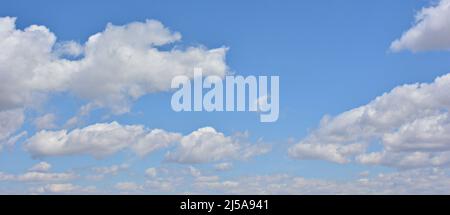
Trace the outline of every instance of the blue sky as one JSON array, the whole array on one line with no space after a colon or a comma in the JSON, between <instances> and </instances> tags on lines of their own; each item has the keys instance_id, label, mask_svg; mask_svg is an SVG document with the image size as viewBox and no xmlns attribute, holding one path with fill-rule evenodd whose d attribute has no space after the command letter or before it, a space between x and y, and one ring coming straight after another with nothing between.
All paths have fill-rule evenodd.
<instances>
[{"instance_id":1,"label":"blue sky","mask_svg":"<svg viewBox=\"0 0 450 215\"><path fill-rule=\"evenodd\" d=\"M74 126L66 126L69 119L79 115L81 106L91 103L90 96L79 96L80 90L48 90L45 95L16 108L24 108L24 122L6 136L4 142L23 131L28 133L12 146L5 143L0 155L0 193L14 193L90 192L97 193L225 193L229 192L258 193L335 193L346 192L355 193L438 192L440 186L450 186L445 183L434 182L420 189L402 190L400 184L398 188L379 186L383 180L402 180L411 175L426 176L430 170L447 181L447 162L434 162L438 157L444 159L450 156L415 146L409 151L405 149L415 140L396 141L392 140L402 128L418 120L431 118L436 116L413 112L391 122L363 124L364 117L356 122L338 121L342 113L367 105L377 97L389 92L395 87L415 83L432 83L437 77L446 75L450 67L448 44L449 32L436 14L446 17L450 16L447 0L431 2L427 0L393 1L384 0L376 1L222 1L75 1L71 2L41 1L37 2L1 0L0 17L17 17L15 30L19 31L31 25L43 25L58 38L56 42L72 41L83 46L93 34L104 32L107 24L122 26L135 22L144 23L148 18L159 21L172 32L180 32L182 40L159 47L159 51L192 47L210 49L229 47L224 62L233 73L240 75L280 75L280 117L276 123L260 123L258 113L219 112L215 113L174 112L170 106L171 92L163 91L145 93L131 102L129 111L116 114L107 103L93 109ZM269 151L244 159L225 157L197 163L167 161L167 153L178 149L179 141L141 157L127 149L99 158L82 151L56 154L26 148L39 130L56 131L82 129L99 123L111 125L114 120L121 125L139 125L149 129L161 129L186 136L203 127L210 127L239 143L242 150L271 146ZM442 44L439 48L422 45L427 32L423 33L419 50L405 37L402 50L392 50L391 44L409 30L428 30L415 22L414 18L422 8L440 7L421 22L439 23L435 35L442 33ZM356 157L372 152L385 151L390 152L391 148L397 148L391 153L418 153L434 161L421 160L418 165L403 165L402 157L388 156L369 164ZM424 98L398 98L392 92L384 107L367 107L368 114L371 110L390 119L388 111L403 108L402 99L409 101L418 108L430 108L421 104ZM67 179L20 179L24 174L34 171L29 169L40 161L52 167L37 169L44 174L73 174ZM445 135L440 140L432 140L416 137L418 142L440 145L439 150L447 151L450 140ZM362 153L344 153L344 146L367 145ZM327 157L316 145L324 146L326 152L335 150L338 156L345 155L349 159ZM438 101L446 101L445 88L433 88ZM333 190L308 189L325 183L332 183ZM36 120L50 113L51 119L38 128ZM429 110L446 113L449 106L434 106ZM242 189L249 180L259 184L252 190ZM320 121L326 115L334 116L329 124L321 126ZM232 165L229 170L215 171L216 164ZM0 73L13 73L7 68L0 67ZM344 141L326 142L334 136ZM305 185L295 185L300 178L305 179ZM237 133L249 134L240 141ZM156 175L145 173L150 168L154 168ZM107 80L100 80L97 85L108 85ZM425 134L438 135L438 131L430 130ZM94 137L85 144L93 144L97 141ZM351 129L362 129L357 136ZM367 180L367 187L358 187ZM425 97L432 94L425 90ZM445 130L447 124L439 125ZM389 179L380 176L389 174ZM415 96L414 91L406 94Z\"/></svg>"}]
</instances>

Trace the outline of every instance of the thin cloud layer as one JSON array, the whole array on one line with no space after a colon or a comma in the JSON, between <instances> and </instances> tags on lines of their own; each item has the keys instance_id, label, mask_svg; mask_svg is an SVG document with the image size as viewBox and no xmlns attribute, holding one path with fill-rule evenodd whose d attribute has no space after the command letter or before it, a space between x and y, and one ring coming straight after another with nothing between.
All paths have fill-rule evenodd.
<instances>
[{"instance_id":1,"label":"thin cloud layer","mask_svg":"<svg viewBox=\"0 0 450 215\"><path fill-rule=\"evenodd\" d=\"M23 135L19 134L18 136L13 136L17 130L21 127L25 120L25 116L22 109L11 109L13 110L1 111L0 112L0 151L4 145L9 145L14 144L17 138L18 138Z\"/></svg>"}]
</instances>

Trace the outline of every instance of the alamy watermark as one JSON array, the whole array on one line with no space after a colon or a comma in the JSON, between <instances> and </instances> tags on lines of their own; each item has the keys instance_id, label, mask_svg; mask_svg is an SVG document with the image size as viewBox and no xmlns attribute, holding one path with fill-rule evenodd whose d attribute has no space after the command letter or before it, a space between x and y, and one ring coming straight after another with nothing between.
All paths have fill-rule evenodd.
<instances>
[{"instance_id":1,"label":"alamy watermark","mask_svg":"<svg viewBox=\"0 0 450 215\"><path fill-rule=\"evenodd\" d=\"M279 114L279 76L249 76L245 77L241 76L225 76L224 80L219 76L208 76L204 77L201 68L194 69L193 87L189 76L177 76L172 79L171 88L178 89L172 96L171 103L172 109L177 112L184 111L205 111L209 112L216 111L220 112L225 111L229 112L234 111L241 111L260 112L260 122L274 122L278 120ZM270 79L270 93L269 90L269 77ZM203 95L205 89L207 92Z\"/></svg>"}]
</instances>

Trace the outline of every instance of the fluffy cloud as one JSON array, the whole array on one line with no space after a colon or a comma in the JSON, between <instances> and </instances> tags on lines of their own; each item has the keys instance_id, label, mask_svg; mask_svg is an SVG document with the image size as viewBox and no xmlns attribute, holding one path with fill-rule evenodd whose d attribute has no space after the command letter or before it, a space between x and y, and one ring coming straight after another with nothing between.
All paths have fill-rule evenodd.
<instances>
[{"instance_id":1,"label":"fluffy cloud","mask_svg":"<svg viewBox=\"0 0 450 215\"><path fill-rule=\"evenodd\" d=\"M450 50L450 0L441 0L438 4L427 8L423 8L416 16L416 22L414 26L403 34L401 38L394 41L391 45L391 50L395 51L399 51L407 49L416 52L416 51L437 50Z\"/></svg>"},{"instance_id":2,"label":"fluffy cloud","mask_svg":"<svg viewBox=\"0 0 450 215\"><path fill-rule=\"evenodd\" d=\"M148 20L143 23L131 23L125 26L116 26L109 24L103 32L91 36L84 46L84 58L78 62L79 69L72 77L69 84L76 94L89 99L99 105L112 107L115 111L127 111L122 109L127 107L127 102L138 98L148 93L168 90L173 77L177 75L187 75L193 78L193 68L198 67L202 68L206 73L222 76L226 74L228 68L224 62L226 48L222 48L209 50L202 47L189 47L185 50L175 49L168 51L161 51L157 47L169 44L181 40L181 34L172 32L163 26L159 21Z\"/></svg>"},{"instance_id":3,"label":"fluffy cloud","mask_svg":"<svg viewBox=\"0 0 450 215\"><path fill-rule=\"evenodd\" d=\"M116 122L109 123L100 123L92 125L79 129L75 129L69 132L67 130L53 131L40 131L26 141L24 148L36 157L65 155L84 154L93 156L97 158L102 158L130 147L139 155L144 155L167 145L179 139L180 135L176 133L170 133L162 130L150 131L145 128L141 125L121 125ZM163 138L154 138L156 132L158 137L162 136Z\"/></svg>"},{"instance_id":4,"label":"fluffy cloud","mask_svg":"<svg viewBox=\"0 0 450 215\"><path fill-rule=\"evenodd\" d=\"M270 149L267 145L257 144L247 144L235 137L231 136L227 136L211 127L205 127L197 130L188 135L184 136L180 141L180 146L174 151L167 152L166 158L167 160L180 163L202 163L236 159L246 159L255 155L267 153Z\"/></svg>"},{"instance_id":5,"label":"fluffy cloud","mask_svg":"<svg viewBox=\"0 0 450 215\"><path fill-rule=\"evenodd\" d=\"M84 45L72 41L56 43L57 37L44 26L33 25L22 30L15 28L15 18L5 17L0 19L0 48L2 52L0 59L0 111L24 106L40 99L50 92L60 92L69 91L97 106L111 108L116 114L128 111L129 103L148 93L170 90L170 80L177 75L186 75L192 78L194 67L200 67L208 74L223 76L229 71L224 61L227 48L209 49L202 47L188 47L184 49L174 48L168 51L160 50L160 46L173 44L181 39L181 35L166 28L160 22L153 20L132 23L122 26L108 24L105 30L90 37ZM68 54L77 58L65 58Z\"/></svg>"},{"instance_id":6,"label":"fluffy cloud","mask_svg":"<svg viewBox=\"0 0 450 215\"><path fill-rule=\"evenodd\" d=\"M248 144L233 136L226 136L210 127L201 128L185 136L178 133L169 132L159 129L150 130L141 125L122 125L116 122L109 123L99 123L82 128L78 128L70 131L66 130L52 131L43 130L37 133L25 141L24 146L25 150L29 152L35 157L74 155L84 154L85 155L90 155L96 158L103 158L123 150L129 149L139 156L144 156L159 149L166 148L175 143L179 143L178 147L173 151L167 153L166 158L171 161L182 163L198 163L237 159L247 159L254 156L268 152L271 148L267 145L261 144Z\"/></svg>"},{"instance_id":7,"label":"fluffy cloud","mask_svg":"<svg viewBox=\"0 0 450 215\"><path fill-rule=\"evenodd\" d=\"M136 154L140 156L144 156L158 149L163 148L167 148L170 144L180 140L181 136L180 134L174 133L170 133L160 129L154 129L141 138L134 144L131 146L133 150Z\"/></svg>"},{"instance_id":8,"label":"fluffy cloud","mask_svg":"<svg viewBox=\"0 0 450 215\"><path fill-rule=\"evenodd\" d=\"M325 116L319 127L313 131L299 143L290 148L289 153L293 157L299 159L322 159L340 163L344 163L356 156L358 161L365 164L380 164L402 168L430 166L443 166L449 163L450 147L450 120L449 116L450 98L450 74L438 78L432 83L413 84L400 86L385 94L375 99L368 104L348 111L333 117ZM379 145L383 148L379 151L365 153L361 152L370 144Z\"/></svg>"},{"instance_id":9,"label":"fluffy cloud","mask_svg":"<svg viewBox=\"0 0 450 215\"><path fill-rule=\"evenodd\" d=\"M57 38L46 28L42 26L33 25L23 30L19 30L15 28L15 18L6 17L0 19L0 50L2 50L2 54L0 58L0 111L20 107L32 102L33 98L51 91L58 91L63 90L65 84L69 79L69 74L72 70L72 62L66 60L60 59L53 55L52 48Z\"/></svg>"}]
</instances>

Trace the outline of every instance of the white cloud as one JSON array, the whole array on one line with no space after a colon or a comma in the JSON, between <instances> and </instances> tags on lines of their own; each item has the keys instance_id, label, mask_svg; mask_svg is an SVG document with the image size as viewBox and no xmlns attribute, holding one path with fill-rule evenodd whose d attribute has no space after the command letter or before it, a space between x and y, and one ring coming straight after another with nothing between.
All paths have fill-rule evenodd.
<instances>
[{"instance_id":1,"label":"white cloud","mask_svg":"<svg viewBox=\"0 0 450 215\"><path fill-rule=\"evenodd\" d=\"M72 173L56 173L38 172L28 172L23 174L16 177L18 181L33 182L39 182L58 181L67 181L76 178L76 175Z\"/></svg>"},{"instance_id":2,"label":"white cloud","mask_svg":"<svg viewBox=\"0 0 450 215\"><path fill-rule=\"evenodd\" d=\"M424 8L416 15L416 22L414 26L403 34L401 38L394 41L391 45L391 50L395 51L399 51L407 49L416 52L416 51L437 50L450 50L450 0L440 0L439 3L430 7Z\"/></svg>"},{"instance_id":3,"label":"white cloud","mask_svg":"<svg viewBox=\"0 0 450 215\"><path fill-rule=\"evenodd\" d=\"M144 155L166 146L171 143L164 141L176 141L180 134L166 132L162 130L156 130L157 134L167 138L153 138L155 132L148 130L141 125L121 125L116 122L110 123L100 123L92 125L79 129L75 129L69 132L67 130L53 131L40 131L26 141L24 148L36 157L81 154L85 154L100 158L110 155L130 147L139 155ZM148 141L143 144L142 141Z\"/></svg>"},{"instance_id":4,"label":"white cloud","mask_svg":"<svg viewBox=\"0 0 450 215\"><path fill-rule=\"evenodd\" d=\"M15 175L16 174L11 174L0 172L0 180L6 181L10 181L31 182L43 182L62 181L67 181L75 179L78 176L71 172L64 172L58 173L46 172L30 171L29 171L24 173Z\"/></svg>"},{"instance_id":5,"label":"white cloud","mask_svg":"<svg viewBox=\"0 0 450 215\"><path fill-rule=\"evenodd\" d=\"M129 167L130 166L126 164L122 164L120 165L115 165L104 167L94 167L93 170L95 173L103 175L116 175L120 172L128 169Z\"/></svg>"},{"instance_id":6,"label":"white cloud","mask_svg":"<svg viewBox=\"0 0 450 215\"><path fill-rule=\"evenodd\" d=\"M351 144L347 145L333 144L320 144L302 143L294 146L289 149L289 154L293 157L300 159L305 159L305 160L309 159L316 160L314 159L326 160L338 163L345 163L349 162L348 156L358 154L363 152L366 146L362 144Z\"/></svg>"},{"instance_id":7,"label":"white cloud","mask_svg":"<svg viewBox=\"0 0 450 215\"><path fill-rule=\"evenodd\" d=\"M34 122L34 126L39 130L46 129L51 129L56 127L55 123L56 117L56 115L51 113L35 118L33 124Z\"/></svg>"},{"instance_id":8,"label":"white cloud","mask_svg":"<svg viewBox=\"0 0 450 215\"><path fill-rule=\"evenodd\" d=\"M132 145L132 149L134 152L140 156L144 156L148 154L161 148L166 148L172 144L173 143L180 140L181 136L181 134L174 133L170 133L160 129L154 129L141 138L134 144Z\"/></svg>"},{"instance_id":9,"label":"white cloud","mask_svg":"<svg viewBox=\"0 0 450 215\"><path fill-rule=\"evenodd\" d=\"M12 136L22 125L24 121L25 117L22 109L12 109L14 110L0 111L0 150L2 149L2 145L6 144L10 145L23 135L19 134L20 135L16 137Z\"/></svg>"},{"instance_id":10,"label":"white cloud","mask_svg":"<svg viewBox=\"0 0 450 215\"><path fill-rule=\"evenodd\" d=\"M90 155L96 158L103 158L123 150L128 149L140 156L144 156L159 149L166 148L175 143L180 143L175 150L167 153L166 158L171 161L183 163L195 163L210 162L234 159L246 159L261 154L267 153L270 149L269 145L259 144L248 144L239 140L239 138L231 136L226 136L222 133L218 132L213 128L209 127L199 129L185 136L178 133L169 132L159 129L150 130L141 125L122 125L116 122L109 123L99 123L82 128L78 128L70 131L66 130L50 131L44 130L37 133L25 141L23 145L25 150L31 153L33 157L57 156L70 155L80 155L78 154Z\"/></svg>"},{"instance_id":11,"label":"white cloud","mask_svg":"<svg viewBox=\"0 0 450 215\"><path fill-rule=\"evenodd\" d=\"M214 169L217 171L227 171L231 169L232 169L233 166L232 163L228 162L222 162L224 163L219 163L215 165L214 164Z\"/></svg>"},{"instance_id":12,"label":"white cloud","mask_svg":"<svg viewBox=\"0 0 450 215\"><path fill-rule=\"evenodd\" d=\"M118 182L120 183L116 183L116 185L114 187L119 190L126 191L136 191L142 189L139 185L133 182Z\"/></svg>"},{"instance_id":13,"label":"white cloud","mask_svg":"<svg viewBox=\"0 0 450 215\"><path fill-rule=\"evenodd\" d=\"M46 162L41 162L31 167L27 172L19 174L12 174L4 173L0 172L0 180L12 181L29 182L56 182L74 180L77 176L74 172L49 172L51 165Z\"/></svg>"},{"instance_id":14,"label":"white cloud","mask_svg":"<svg viewBox=\"0 0 450 215\"><path fill-rule=\"evenodd\" d=\"M145 182L144 187L154 193L162 193L167 194L171 192L176 192L178 187L182 185L183 183L183 178L177 177L172 177L168 178L153 178Z\"/></svg>"},{"instance_id":15,"label":"white cloud","mask_svg":"<svg viewBox=\"0 0 450 215\"><path fill-rule=\"evenodd\" d=\"M314 130L305 138L289 150L291 156L300 159L309 159L314 158L327 160L339 163L344 163L356 156L358 161L365 164L379 164L403 168L410 167L441 166L448 165L450 158L450 124L449 112L450 104L450 93L450 74L437 78L433 83L413 84L400 86L387 93L375 99L368 104L345 112L334 117L325 116L318 128ZM381 150L363 154L365 147L370 144L381 145Z\"/></svg>"},{"instance_id":16,"label":"white cloud","mask_svg":"<svg viewBox=\"0 0 450 215\"><path fill-rule=\"evenodd\" d=\"M52 194L80 194L93 193L97 191L97 189L93 186L84 187L77 185L76 185L69 183L57 183L53 184L48 184L44 186L37 187L30 189L30 193L43 194L47 193Z\"/></svg>"},{"instance_id":17,"label":"white cloud","mask_svg":"<svg viewBox=\"0 0 450 215\"><path fill-rule=\"evenodd\" d=\"M72 41L56 43L56 37L50 30L43 26L33 25L22 30L15 28L15 18L5 17L0 19L0 48L2 52L0 59L0 111L24 106L39 100L49 92L60 92L69 91L81 98L88 99L91 103L101 107L108 107L118 114L128 111L130 102L148 93L170 90L170 80L177 75L186 75L192 78L194 67L201 67L206 73L223 76L227 73L228 69L225 63L226 48L208 49L201 47L188 47L184 49L175 48L167 51L160 50L158 47L180 41L181 37L179 33L171 31L156 20L148 20L144 22L135 22L122 26L108 25L104 31L91 36L85 44L79 44ZM75 60L65 59L63 55L80 56Z\"/></svg>"},{"instance_id":18,"label":"white cloud","mask_svg":"<svg viewBox=\"0 0 450 215\"><path fill-rule=\"evenodd\" d=\"M52 165L46 162L41 162L37 164L30 168L29 171L42 172L48 172L50 170L51 166Z\"/></svg>"},{"instance_id":19,"label":"white cloud","mask_svg":"<svg viewBox=\"0 0 450 215\"><path fill-rule=\"evenodd\" d=\"M246 159L252 156L267 153L270 149L267 145L259 144L247 144L232 136L227 136L211 127L203 127L181 138L179 147L173 151L168 152L166 155L167 160L180 163L203 163L227 160L240 159Z\"/></svg>"},{"instance_id":20,"label":"white cloud","mask_svg":"<svg viewBox=\"0 0 450 215\"><path fill-rule=\"evenodd\" d=\"M151 177L156 177L158 172L156 168L147 168L145 172L146 176Z\"/></svg>"},{"instance_id":21,"label":"white cloud","mask_svg":"<svg viewBox=\"0 0 450 215\"><path fill-rule=\"evenodd\" d=\"M360 178L343 181L308 178L286 174L262 175L239 177L235 179L220 180L204 182L198 182L193 185L197 192L204 193L241 194L274 194L295 195L310 194L314 195L321 194L392 194L396 195L401 194L449 194L450 182L448 175L448 171L440 169L429 169L411 170L376 175L371 177L367 176Z\"/></svg>"}]
</instances>

